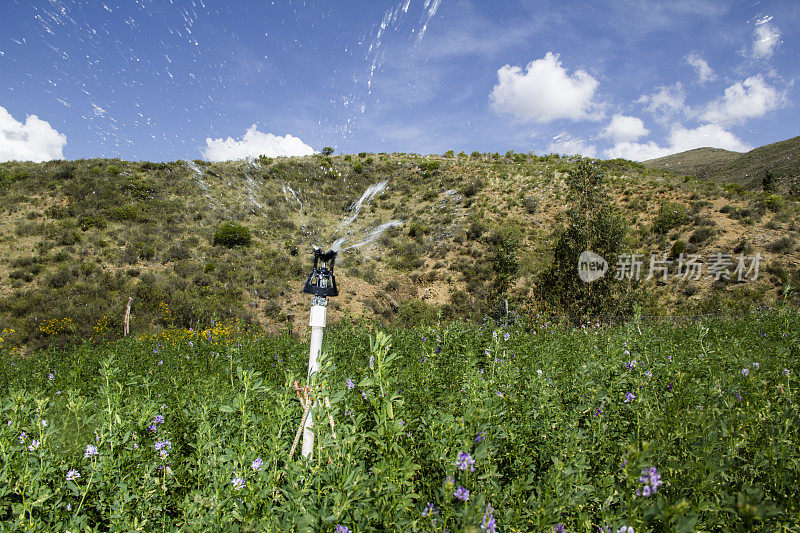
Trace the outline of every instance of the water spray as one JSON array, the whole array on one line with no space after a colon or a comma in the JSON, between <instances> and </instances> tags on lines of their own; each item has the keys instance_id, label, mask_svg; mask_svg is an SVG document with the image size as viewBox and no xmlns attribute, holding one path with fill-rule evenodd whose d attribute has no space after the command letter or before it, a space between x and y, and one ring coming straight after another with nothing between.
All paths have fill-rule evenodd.
<instances>
[{"instance_id":1,"label":"water spray","mask_svg":"<svg viewBox=\"0 0 800 533\"><path fill-rule=\"evenodd\" d=\"M319 248L314 247L314 253L313 268L303 288L303 292L313 295L311 303L310 320L309 324L312 329L310 347L307 383L311 384L311 378L319 369L319 358L327 315L327 298L338 296L338 291L333 270L337 251L322 252ZM313 415L309 404L303 427L302 455L307 458L311 457L314 443L313 422ZM309 403L313 401L310 396L305 400Z\"/></svg>"}]
</instances>

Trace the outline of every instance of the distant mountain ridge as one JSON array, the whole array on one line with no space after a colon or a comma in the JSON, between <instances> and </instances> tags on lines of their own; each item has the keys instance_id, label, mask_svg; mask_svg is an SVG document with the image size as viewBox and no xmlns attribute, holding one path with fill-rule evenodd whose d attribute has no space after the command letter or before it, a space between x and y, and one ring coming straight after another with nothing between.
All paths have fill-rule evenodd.
<instances>
[{"instance_id":1,"label":"distant mountain ridge","mask_svg":"<svg viewBox=\"0 0 800 533\"><path fill-rule=\"evenodd\" d=\"M700 148L642 162L648 168L665 170L723 184L736 183L746 186L760 186L762 178L767 171L771 171L777 179L779 184L794 176L800 175L800 136L762 146L745 153L737 152L715 148Z\"/></svg>"}]
</instances>

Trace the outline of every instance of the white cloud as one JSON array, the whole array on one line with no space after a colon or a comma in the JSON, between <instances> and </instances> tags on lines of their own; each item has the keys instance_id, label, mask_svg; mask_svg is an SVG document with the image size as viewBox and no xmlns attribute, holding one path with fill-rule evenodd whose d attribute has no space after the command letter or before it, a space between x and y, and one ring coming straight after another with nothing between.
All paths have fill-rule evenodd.
<instances>
[{"instance_id":1,"label":"white cloud","mask_svg":"<svg viewBox=\"0 0 800 533\"><path fill-rule=\"evenodd\" d=\"M245 133L242 140L238 141L230 137L226 139L216 139L206 138L206 146L203 151L203 156L210 161L224 161L241 159L263 155L271 157L309 155L314 153L313 148L307 145L300 139L289 134L283 137L258 131L254 123Z\"/></svg>"},{"instance_id":2,"label":"white cloud","mask_svg":"<svg viewBox=\"0 0 800 533\"><path fill-rule=\"evenodd\" d=\"M615 114L607 127L600 133L600 137L610 138L616 143L635 141L642 136L646 136L649 132L644 126L643 121L637 117Z\"/></svg>"},{"instance_id":3,"label":"white cloud","mask_svg":"<svg viewBox=\"0 0 800 533\"><path fill-rule=\"evenodd\" d=\"M35 115L28 115L24 124L15 120L12 116L4 107L0 106L0 161L28 161L39 162L63 158L63 148L66 143L66 136L58 132L46 121L41 120Z\"/></svg>"},{"instance_id":4,"label":"white cloud","mask_svg":"<svg viewBox=\"0 0 800 533\"><path fill-rule=\"evenodd\" d=\"M665 156L671 154L702 147L715 147L744 153L752 148L740 140L732 133L717 124L706 124L693 129L689 129L682 126L674 126L670 133L667 147L661 147L651 141L647 143L622 142L603 152L605 156L611 158L619 157L636 161L642 161Z\"/></svg>"},{"instance_id":5,"label":"white cloud","mask_svg":"<svg viewBox=\"0 0 800 533\"><path fill-rule=\"evenodd\" d=\"M556 54L548 52L544 58L532 61L527 66L525 72L519 67L506 65L497 70L498 84L494 86L489 98L492 108L499 113L507 113L523 120L544 123L560 119L578 120L601 120L604 115L600 105L593 101L599 82L583 70L577 70L571 75L563 68Z\"/></svg>"},{"instance_id":6,"label":"white cloud","mask_svg":"<svg viewBox=\"0 0 800 533\"><path fill-rule=\"evenodd\" d=\"M754 30L754 40L751 52L752 57L767 59L771 57L775 49L780 43L781 34L779 29L771 23L772 17L768 16L757 21Z\"/></svg>"},{"instance_id":7,"label":"white cloud","mask_svg":"<svg viewBox=\"0 0 800 533\"><path fill-rule=\"evenodd\" d=\"M782 97L775 88L768 85L760 75L749 77L743 82L732 85L726 89L723 97L709 103L700 118L708 122L725 124L761 116L779 107L782 102Z\"/></svg>"},{"instance_id":8,"label":"white cloud","mask_svg":"<svg viewBox=\"0 0 800 533\"><path fill-rule=\"evenodd\" d=\"M703 147L712 147L741 152L750 151L752 147L743 142L732 133L720 126L715 124L706 124L693 129L688 129L681 126L677 126L673 128L670 134L670 148L677 152Z\"/></svg>"},{"instance_id":9,"label":"white cloud","mask_svg":"<svg viewBox=\"0 0 800 533\"><path fill-rule=\"evenodd\" d=\"M622 158L634 161L643 161L668 155L673 152L669 148L659 147L653 140L646 143L626 142L617 143L611 148L604 151L604 155L609 159Z\"/></svg>"},{"instance_id":10,"label":"white cloud","mask_svg":"<svg viewBox=\"0 0 800 533\"><path fill-rule=\"evenodd\" d=\"M597 156L597 150L595 146L588 144L581 138L573 136L566 132L562 132L554 137L547 148L547 153L553 153L571 155L580 155L593 158Z\"/></svg>"},{"instance_id":11,"label":"white cloud","mask_svg":"<svg viewBox=\"0 0 800 533\"><path fill-rule=\"evenodd\" d=\"M696 70L701 84L716 79L716 76L713 70L703 58L697 53L693 52L684 58L684 61Z\"/></svg>"},{"instance_id":12,"label":"white cloud","mask_svg":"<svg viewBox=\"0 0 800 533\"><path fill-rule=\"evenodd\" d=\"M667 87L663 87L657 92L651 95L643 95L638 99L638 103L646 104L645 109L652 114L659 123L665 123L672 122L676 116L688 114L689 111L685 104L686 95L681 83L677 82L674 86Z\"/></svg>"}]
</instances>

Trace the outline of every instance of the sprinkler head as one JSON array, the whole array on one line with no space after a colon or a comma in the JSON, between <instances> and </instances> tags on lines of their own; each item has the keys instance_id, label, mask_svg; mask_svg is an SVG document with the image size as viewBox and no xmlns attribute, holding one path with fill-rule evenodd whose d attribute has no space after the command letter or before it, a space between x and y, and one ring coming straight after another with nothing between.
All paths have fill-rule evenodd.
<instances>
[{"instance_id":1,"label":"sprinkler head","mask_svg":"<svg viewBox=\"0 0 800 533\"><path fill-rule=\"evenodd\" d=\"M337 252L332 250L328 252L323 252L318 248L314 247L314 264L313 269L304 285L303 292L323 298L337 296L338 292L334 274L333 275L334 264Z\"/></svg>"}]
</instances>

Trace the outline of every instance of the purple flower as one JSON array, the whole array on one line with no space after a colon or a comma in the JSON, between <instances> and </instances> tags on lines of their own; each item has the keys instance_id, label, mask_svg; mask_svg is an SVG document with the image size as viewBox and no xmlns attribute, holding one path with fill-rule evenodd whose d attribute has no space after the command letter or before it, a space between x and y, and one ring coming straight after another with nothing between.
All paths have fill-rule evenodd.
<instances>
[{"instance_id":1,"label":"purple flower","mask_svg":"<svg viewBox=\"0 0 800 533\"><path fill-rule=\"evenodd\" d=\"M593 413L595 417L599 417L602 413L603 412L601 407L599 405L594 411L594 413Z\"/></svg>"},{"instance_id":2,"label":"purple flower","mask_svg":"<svg viewBox=\"0 0 800 533\"><path fill-rule=\"evenodd\" d=\"M98 451L96 446L91 444L88 444L85 451L84 458L87 458L98 455Z\"/></svg>"},{"instance_id":3,"label":"purple flower","mask_svg":"<svg viewBox=\"0 0 800 533\"><path fill-rule=\"evenodd\" d=\"M335 529L335 533L351 533L351 532L346 526L337 524Z\"/></svg>"},{"instance_id":4,"label":"purple flower","mask_svg":"<svg viewBox=\"0 0 800 533\"><path fill-rule=\"evenodd\" d=\"M644 374L647 378L651 378L652 376L652 372L648 370Z\"/></svg>"},{"instance_id":5,"label":"purple flower","mask_svg":"<svg viewBox=\"0 0 800 533\"><path fill-rule=\"evenodd\" d=\"M465 502L469 500L469 491L460 486L459 486L454 493L455 498L463 502Z\"/></svg>"},{"instance_id":6,"label":"purple flower","mask_svg":"<svg viewBox=\"0 0 800 533\"><path fill-rule=\"evenodd\" d=\"M159 452L159 454L162 459L167 457L169 450L171 450L171 441L159 441L155 443L155 450Z\"/></svg>"},{"instance_id":7,"label":"purple flower","mask_svg":"<svg viewBox=\"0 0 800 533\"><path fill-rule=\"evenodd\" d=\"M346 381L346 385L348 389L351 389L355 387L355 385L353 381L349 378L347 378Z\"/></svg>"},{"instance_id":8,"label":"purple flower","mask_svg":"<svg viewBox=\"0 0 800 533\"><path fill-rule=\"evenodd\" d=\"M745 376L749 376L749 369L745 368L743 368L741 372L741 374Z\"/></svg>"},{"instance_id":9,"label":"purple flower","mask_svg":"<svg viewBox=\"0 0 800 533\"><path fill-rule=\"evenodd\" d=\"M48 379L49 381L53 381L55 378L54 374L53 373L49 373L48 375Z\"/></svg>"},{"instance_id":10,"label":"purple flower","mask_svg":"<svg viewBox=\"0 0 800 533\"><path fill-rule=\"evenodd\" d=\"M252 470L256 471L260 470L263 464L263 460L259 457L252 462L251 465Z\"/></svg>"},{"instance_id":11,"label":"purple flower","mask_svg":"<svg viewBox=\"0 0 800 533\"><path fill-rule=\"evenodd\" d=\"M490 533L496 533L496 522L493 516L493 512L494 510L491 504L487 504L487 507L484 514L483 519L481 523L481 530Z\"/></svg>"},{"instance_id":12,"label":"purple flower","mask_svg":"<svg viewBox=\"0 0 800 533\"><path fill-rule=\"evenodd\" d=\"M617 533L635 533L635 529L631 526L627 526L623 525L618 529Z\"/></svg>"},{"instance_id":13,"label":"purple flower","mask_svg":"<svg viewBox=\"0 0 800 533\"><path fill-rule=\"evenodd\" d=\"M786 367L783 371L784 376L789 377L790 375L790 370L787 368Z\"/></svg>"},{"instance_id":14,"label":"purple flower","mask_svg":"<svg viewBox=\"0 0 800 533\"><path fill-rule=\"evenodd\" d=\"M566 533L566 530L562 523L559 523L554 526L554 533Z\"/></svg>"},{"instance_id":15,"label":"purple flower","mask_svg":"<svg viewBox=\"0 0 800 533\"><path fill-rule=\"evenodd\" d=\"M504 340L507 341L510 337L510 333L506 332L504 335Z\"/></svg>"},{"instance_id":16,"label":"purple flower","mask_svg":"<svg viewBox=\"0 0 800 533\"><path fill-rule=\"evenodd\" d=\"M234 487L236 490L240 490L246 487L246 482L243 478L239 477L232 479L231 483Z\"/></svg>"},{"instance_id":17,"label":"purple flower","mask_svg":"<svg viewBox=\"0 0 800 533\"><path fill-rule=\"evenodd\" d=\"M438 514L438 509L432 503L428 502L426 507L422 512L422 517L429 517Z\"/></svg>"},{"instance_id":18,"label":"purple flower","mask_svg":"<svg viewBox=\"0 0 800 533\"><path fill-rule=\"evenodd\" d=\"M760 366L758 362L753 362L752 365L755 369L758 369Z\"/></svg>"},{"instance_id":19,"label":"purple flower","mask_svg":"<svg viewBox=\"0 0 800 533\"><path fill-rule=\"evenodd\" d=\"M461 452L456 462L456 465L460 470L465 471L468 467L470 472L474 472L475 469L474 466L475 461L468 452Z\"/></svg>"},{"instance_id":20,"label":"purple flower","mask_svg":"<svg viewBox=\"0 0 800 533\"><path fill-rule=\"evenodd\" d=\"M485 433L483 430L476 435L475 440L476 443L479 443L485 440Z\"/></svg>"},{"instance_id":21,"label":"purple flower","mask_svg":"<svg viewBox=\"0 0 800 533\"><path fill-rule=\"evenodd\" d=\"M437 346L435 353L438 355L441 351L441 347L439 346Z\"/></svg>"},{"instance_id":22,"label":"purple flower","mask_svg":"<svg viewBox=\"0 0 800 533\"><path fill-rule=\"evenodd\" d=\"M20 444L24 444L25 440L27 435L26 432L22 431L19 437L19 442Z\"/></svg>"},{"instance_id":23,"label":"purple flower","mask_svg":"<svg viewBox=\"0 0 800 533\"><path fill-rule=\"evenodd\" d=\"M156 424L162 424L164 423L164 419L162 415L160 414L156 414L158 415L155 415L151 423L151 424L155 425Z\"/></svg>"},{"instance_id":24,"label":"purple flower","mask_svg":"<svg viewBox=\"0 0 800 533\"><path fill-rule=\"evenodd\" d=\"M656 467L651 467L648 469L643 469L639 480L644 486L641 490L641 495L648 497L652 494L656 493L658 489L663 483L660 479L660 476ZM638 490L636 494L640 494Z\"/></svg>"},{"instance_id":25,"label":"purple flower","mask_svg":"<svg viewBox=\"0 0 800 533\"><path fill-rule=\"evenodd\" d=\"M66 479L66 481L73 481L81 477L80 473L76 470L72 469L67 472Z\"/></svg>"},{"instance_id":26,"label":"purple flower","mask_svg":"<svg viewBox=\"0 0 800 533\"><path fill-rule=\"evenodd\" d=\"M38 440L34 439L28 447L28 450L30 451L34 451L39 448L40 443Z\"/></svg>"},{"instance_id":27,"label":"purple flower","mask_svg":"<svg viewBox=\"0 0 800 533\"><path fill-rule=\"evenodd\" d=\"M629 392L627 392L625 398L624 403L628 403L635 399L636 397L633 393Z\"/></svg>"}]
</instances>

